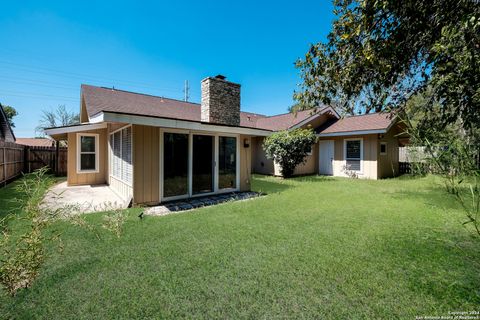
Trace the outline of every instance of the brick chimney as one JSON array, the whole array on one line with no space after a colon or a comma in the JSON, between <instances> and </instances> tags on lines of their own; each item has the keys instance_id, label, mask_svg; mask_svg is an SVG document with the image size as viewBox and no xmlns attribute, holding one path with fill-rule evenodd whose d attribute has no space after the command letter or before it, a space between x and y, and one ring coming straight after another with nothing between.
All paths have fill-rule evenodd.
<instances>
[{"instance_id":1,"label":"brick chimney","mask_svg":"<svg viewBox=\"0 0 480 320\"><path fill-rule=\"evenodd\" d=\"M240 85L225 80L225 77L221 75L217 75L216 77L209 77L202 80L201 85L201 121L204 122L236 126L240 125Z\"/></svg>"}]
</instances>

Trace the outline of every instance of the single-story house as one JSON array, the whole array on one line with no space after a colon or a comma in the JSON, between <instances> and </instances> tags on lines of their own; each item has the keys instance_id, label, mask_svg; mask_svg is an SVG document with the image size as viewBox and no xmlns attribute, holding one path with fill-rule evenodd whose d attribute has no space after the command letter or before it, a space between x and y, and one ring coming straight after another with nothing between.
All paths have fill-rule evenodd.
<instances>
[{"instance_id":1,"label":"single-story house","mask_svg":"<svg viewBox=\"0 0 480 320\"><path fill-rule=\"evenodd\" d=\"M379 114L341 118L332 107L324 106L314 112L308 111L271 116L240 111L240 85L226 80L222 75L201 80L201 104L115 89L85 85L81 86L80 125L45 129L54 140L68 140L68 185L107 184L123 198L138 204L154 204L171 200L226 192L250 190L251 173L279 174L278 166L266 158L261 145L264 138L279 130L308 126L314 128L319 138L305 164L296 169L298 174L310 174L349 175L349 171L356 172L361 177L374 179L395 175L398 171L398 131L395 120L384 114Z\"/></svg>"}]
</instances>

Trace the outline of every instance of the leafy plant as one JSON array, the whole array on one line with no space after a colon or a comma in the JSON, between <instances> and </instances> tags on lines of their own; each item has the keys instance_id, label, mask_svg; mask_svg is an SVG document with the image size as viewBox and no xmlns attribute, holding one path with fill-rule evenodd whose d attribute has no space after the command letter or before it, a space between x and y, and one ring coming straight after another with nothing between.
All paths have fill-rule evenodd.
<instances>
[{"instance_id":1,"label":"leafy plant","mask_svg":"<svg viewBox=\"0 0 480 320\"><path fill-rule=\"evenodd\" d=\"M120 238L122 234L124 222L126 221L127 216L125 210L119 209L115 209L105 215L104 218L103 227L114 234L117 238Z\"/></svg>"},{"instance_id":2,"label":"leafy plant","mask_svg":"<svg viewBox=\"0 0 480 320\"><path fill-rule=\"evenodd\" d=\"M53 179L46 174L48 169L43 168L30 175L26 175L17 188L19 192L26 196L17 200L25 215L24 219L29 223L28 230L15 241L10 235L8 229L3 229L2 241L0 241L1 256L0 257L0 282L6 289L13 297L19 289L29 287L38 275L40 268L44 261L45 257L45 249L44 242L46 238L45 229L52 220L59 212L58 210L50 210L43 206L43 195L48 188L53 183Z\"/></svg>"},{"instance_id":3,"label":"leafy plant","mask_svg":"<svg viewBox=\"0 0 480 320\"><path fill-rule=\"evenodd\" d=\"M273 134L266 138L263 145L267 158L272 159L281 166L281 173L283 177L287 178L292 176L296 167L300 164L304 163L309 152L316 141L316 137L312 129L300 129L280 131Z\"/></svg>"}]
</instances>

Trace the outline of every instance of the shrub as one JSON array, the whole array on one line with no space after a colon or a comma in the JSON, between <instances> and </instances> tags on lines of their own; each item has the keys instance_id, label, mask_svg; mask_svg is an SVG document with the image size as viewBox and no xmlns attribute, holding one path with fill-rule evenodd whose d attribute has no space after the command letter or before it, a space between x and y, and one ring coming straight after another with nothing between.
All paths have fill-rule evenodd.
<instances>
[{"instance_id":1,"label":"shrub","mask_svg":"<svg viewBox=\"0 0 480 320\"><path fill-rule=\"evenodd\" d=\"M297 165L304 163L308 154L311 150L312 146L316 141L316 137L312 129L296 129L292 130L279 131L266 138L263 145L267 158L272 159L281 166L281 173L283 177L287 178L292 176Z\"/></svg>"}]
</instances>

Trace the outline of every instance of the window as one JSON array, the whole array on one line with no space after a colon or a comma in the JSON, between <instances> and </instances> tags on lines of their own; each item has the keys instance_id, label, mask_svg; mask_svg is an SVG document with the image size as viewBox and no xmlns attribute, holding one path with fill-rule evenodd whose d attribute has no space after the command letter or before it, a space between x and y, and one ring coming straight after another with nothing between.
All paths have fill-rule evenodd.
<instances>
[{"instance_id":1,"label":"window","mask_svg":"<svg viewBox=\"0 0 480 320\"><path fill-rule=\"evenodd\" d=\"M77 134L77 148L78 152L77 157L77 172L98 172L98 134Z\"/></svg>"},{"instance_id":2,"label":"window","mask_svg":"<svg viewBox=\"0 0 480 320\"><path fill-rule=\"evenodd\" d=\"M345 141L345 151L346 169L352 171L361 171L361 162L363 154L362 148L363 148L363 139L350 139Z\"/></svg>"},{"instance_id":3,"label":"window","mask_svg":"<svg viewBox=\"0 0 480 320\"><path fill-rule=\"evenodd\" d=\"M111 154L110 171L110 175L117 179L129 184L132 184L133 171L132 164L132 130L131 126L125 128L110 134L110 146Z\"/></svg>"},{"instance_id":4,"label":"window","mask_svg":"<svg viewBox=\"0 0 480 320\"><path fill-rule=\"evenodd\" d=\"M381 142L380 145L380 155L387 155L387 143L385 142Z\"/></svg>"}]
</instances>

